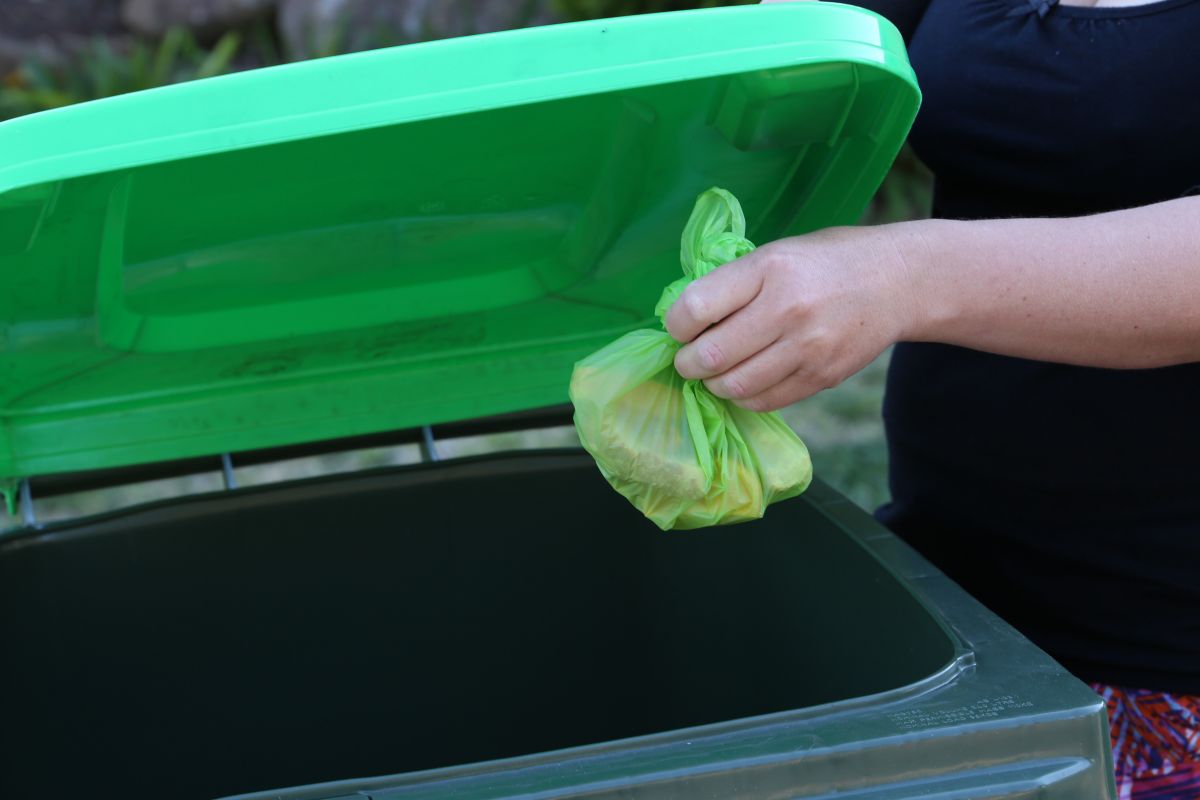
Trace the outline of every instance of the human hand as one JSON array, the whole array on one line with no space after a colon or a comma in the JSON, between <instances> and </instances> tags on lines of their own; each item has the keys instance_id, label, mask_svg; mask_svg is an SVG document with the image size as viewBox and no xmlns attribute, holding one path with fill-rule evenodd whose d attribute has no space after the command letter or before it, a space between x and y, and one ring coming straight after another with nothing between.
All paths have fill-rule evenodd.
<instances>
[{"instance_id":1,"label":"human hand","mask_svg":"<svg viewBox=\"0 0 1200 800\"><path fill-rule=\"evenodd\" d=\"M909 287L908 264L896 240L895 225L870 228L835 228L770 243L690 284L664 319L671 336L687 345L679 350L674 363L683 378L702 379L712 393L756 412L777 409L838 384L864 367L887 347L905 336L915 316L915 294Z\"/></svg>"}]
</instances>

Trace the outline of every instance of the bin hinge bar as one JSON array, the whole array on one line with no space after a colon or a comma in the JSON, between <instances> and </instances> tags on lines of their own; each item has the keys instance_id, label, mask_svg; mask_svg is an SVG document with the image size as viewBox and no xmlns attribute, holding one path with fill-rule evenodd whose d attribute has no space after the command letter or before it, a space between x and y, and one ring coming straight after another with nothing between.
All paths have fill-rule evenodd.
<instances>
[{"instance_id":1,"label":"bin hinge bar","mask_svg":"<svg viewBox=\"0 0 1200 800\"><path fill-rule=\"evenodd\" d=\"M26 527L33 528L40 527L37 521L31 490L29 478L25 478L20 481L19 488L19 505L22 515L23 523Z\"/></svg>"},{"instance_id":2,"label":"bin hinge bar","mask_svg":"<svg viewBox=\"0 0 1200 800\"><path fill-rule=\"evenodd\" d=\"M435 443L431 426L426 425L422 427L422 438L420 446L423 461L430 462L435 462L441 460Z\"/></svg>"},{"instance_id":3,"label":"bin hinge bar","mask_svg":"<svg viewBox=\"0 0 1200 800\"><path fill-rule=\"evenodd\" d=\"M230 490L237 488L237 484L233 469L232 459L230 454L224 452L221 456L222 473L225 489Z\"/></svg>"}]
</instances>

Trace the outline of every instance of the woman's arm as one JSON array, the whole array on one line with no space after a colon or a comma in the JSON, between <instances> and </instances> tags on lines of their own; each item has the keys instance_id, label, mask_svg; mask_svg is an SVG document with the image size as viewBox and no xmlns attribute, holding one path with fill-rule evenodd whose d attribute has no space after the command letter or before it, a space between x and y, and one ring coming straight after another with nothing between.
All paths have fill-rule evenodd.
<instances>
[{"instance_id":1,"label":"woman's arm","mask_svg":"<svg viewBox=\"0 0 1200 800\"><path fill-rule=\"evenodd\" d=\"M714 393L756 410L776 409L844 381L896 340L942 342L1000 354L1095 367L1142 368L1200 361L1200 196L1080 218L973 221L928 220L865 228L836 228L771 243L693 283L671 309L666 322L674 338L690 344L680 350L675 363L684 377L703 378Z\"/></svg>"}]
</instances>

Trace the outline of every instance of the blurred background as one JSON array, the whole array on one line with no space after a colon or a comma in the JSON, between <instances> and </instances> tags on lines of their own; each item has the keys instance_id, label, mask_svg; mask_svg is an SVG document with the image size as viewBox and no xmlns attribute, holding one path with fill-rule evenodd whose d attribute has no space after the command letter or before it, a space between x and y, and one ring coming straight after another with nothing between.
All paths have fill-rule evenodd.
<instances>
[{"instance_id":1,"label":"blurred background","mask_svg":"<svg viewBox=\"0 0 1200 800\"><path fill-rule=\"evenodd\" d=\"M253 68L356 51L515 28L597 18L742 3L737 2L669 0L0 0L0 120L112 95ZM887 353L842 385L786 409L782 414L812 449L816 474L870 510L886 500L886 456L880 414ZM221 489L222 477L215 473L35 501L40 521L89 514L163 497ZM234 470L239 486L421 460L416 445L346 453ZM877 224L927 216L931 199L930 177L906 149L865 213L862 224ZM447 458L504 449L577 445L573 429L565 428L439 442L439 453ZM0 529L18 524L0 508Z\"/></svg>"}]
</instances>

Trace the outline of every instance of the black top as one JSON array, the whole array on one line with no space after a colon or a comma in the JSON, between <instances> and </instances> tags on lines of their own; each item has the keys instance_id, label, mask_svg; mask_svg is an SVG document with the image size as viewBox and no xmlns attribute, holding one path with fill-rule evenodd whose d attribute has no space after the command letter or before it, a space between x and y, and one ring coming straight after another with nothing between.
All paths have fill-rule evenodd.
<instances>
[{"instance_id":1,"label":"black top","mask_svg":"<svg viewBox=\"0 0 1200 800\"><path fill-rule=\"evenodd\" d=\"M903 343L894 348L884 408L890 455L892 501L878 516L963 586L1083 679L1184 693L1200 693L1200 364L1131 371L1084 368L998 356L946 345ZM1200 191L1200 0L1169 0L1122 8L1063 7L1039 0L933 0L915 25L908 2L861 3L891 15L910 37L910 56L925 98L910 141L935 174L934 215L949 218L1078 215L1148 204Z\"/></svg>"}]
</instances>

